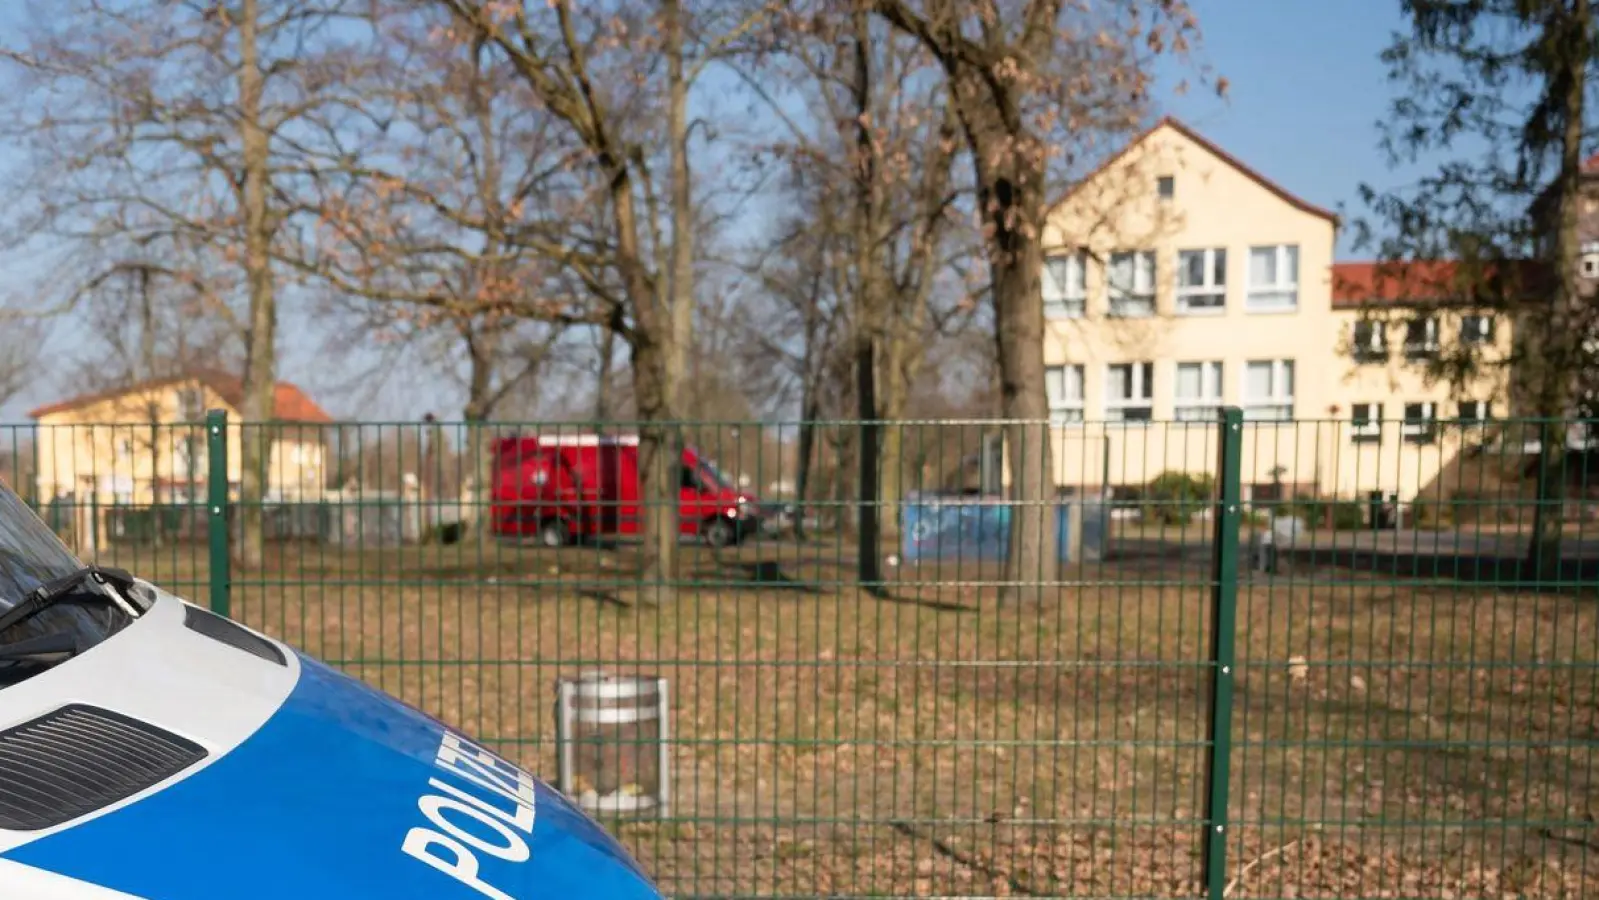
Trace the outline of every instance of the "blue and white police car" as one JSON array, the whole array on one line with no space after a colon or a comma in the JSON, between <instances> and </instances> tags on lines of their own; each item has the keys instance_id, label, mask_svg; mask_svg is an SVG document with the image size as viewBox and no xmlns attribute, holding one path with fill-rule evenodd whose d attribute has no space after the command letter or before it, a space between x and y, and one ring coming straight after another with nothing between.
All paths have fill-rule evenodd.
<instances>
[{"instance_id":1,"label":"blue and white police car","mask_svg":"<svg viewBox=\"0 0 1599 900\"><path fill-rule=\"evenodd\" d=\"M659 900L650 879L602 828L546 785L458 732L280 643L206 611L123 571L83 565L16 496L0 483L0 899L31 900L508 900L581 897L596 900Z\"/></svg>"}]
</instances>

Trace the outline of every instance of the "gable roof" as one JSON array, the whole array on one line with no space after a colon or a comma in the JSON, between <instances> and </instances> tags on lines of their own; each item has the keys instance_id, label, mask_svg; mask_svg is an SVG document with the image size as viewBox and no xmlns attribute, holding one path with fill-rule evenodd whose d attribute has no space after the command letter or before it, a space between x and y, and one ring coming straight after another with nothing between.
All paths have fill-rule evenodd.
<instances>
[{"instance_id":1,"label":"gable roof","mask_svg":"<svg viewBox=\"0 0 1599 900\"><path fill-rule=\"evenodd\" d=\"M27 414L34 421L46 416L84 407L134 393L197 381L209 388L237 411L243 400L242 379L228 373L213 371L199 371L191 374L143 381L122 388L80 395L32 410ZM273 421L315 424L333 422L332 418L298 386L287 382L277 382L274 387Z\"/></svg>"},{"instance_id":2,"label":"gable roof","mask_svg":"<svg viewBox=\"0 0 1599 900\"><path fill-rule=\"evenodd\" d=\"M1325 208L1309 203L1263 175L1174 117L1165 115L1154 125L1131 140L1124 147L1077 182L1056 203L1064 203L1083 186L1112 168L1133 150L1164 128L1171 129L1290 205L1306 213L1326 219L1336 226L1341 222L1337 214Z\"/></svg>"}]
</instances>

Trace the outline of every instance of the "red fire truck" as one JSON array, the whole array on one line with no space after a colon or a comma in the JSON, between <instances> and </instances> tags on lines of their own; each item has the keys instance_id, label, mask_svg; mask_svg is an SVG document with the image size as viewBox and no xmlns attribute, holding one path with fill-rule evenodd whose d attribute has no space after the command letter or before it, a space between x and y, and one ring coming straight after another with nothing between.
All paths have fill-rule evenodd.
<instances>
[{"instance_id":1,"label":"red fire truck","mask_svg":"<svg viewBox=\"0 0 1599 900\"><path fill-rule=\"evenodd\" d=\"M643 511L639 493L639 446L637 437L563 434L503 438L495 446L491 519L494 534L504 538L533 539L546 546L562 546L577 539L608 535L630 535L640 532ZM757 498L738 489L695 449L685 447L678 473L680 532L718 547L734 545L758 530L761 511Z\"/></svg>"}]
</instances>

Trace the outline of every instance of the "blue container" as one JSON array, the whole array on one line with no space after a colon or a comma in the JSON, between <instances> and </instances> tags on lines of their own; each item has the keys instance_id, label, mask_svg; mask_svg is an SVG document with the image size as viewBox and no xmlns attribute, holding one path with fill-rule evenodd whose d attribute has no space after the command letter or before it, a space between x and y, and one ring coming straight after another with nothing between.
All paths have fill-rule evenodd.
<instances>
[{"instance_id":1,"label":"blue container","mask_svg":"<svg viewBox=\"0 0 1599 900\"><path fill-rule=\"evenodd\" d=\"M937 559L1002 560L1007 556L1013 503L999 498L958 498L916 497L901 505L901 554L904 561ZM1103 550L1109 511L1103 503L1082 504L1082 555L1089 560L1099 558ZM1055 506L1058 558L1064 562L1077 562L1072 553L1071 518L1068 503Z\"/></svg>"}]
</instances>

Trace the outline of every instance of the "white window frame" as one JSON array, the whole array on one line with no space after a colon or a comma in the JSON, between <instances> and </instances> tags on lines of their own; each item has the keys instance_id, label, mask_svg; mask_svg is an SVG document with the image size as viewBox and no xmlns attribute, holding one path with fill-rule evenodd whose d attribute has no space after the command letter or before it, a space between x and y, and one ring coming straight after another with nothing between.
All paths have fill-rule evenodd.
<instances>
[{"instance_id":1,"label":"white window frame","mask_svg":"<svg viewBox=\"0 0 1599 900\"><path fill-rule=\"evenodd\" d=\"M1462 344L1473 345L1490 343L1493 339L1494 327L1494 317L1489 314L1467 314L1461 318L1460 339Z\"/></svg>"},{"instance_id":2,"label":"white window frame","mask_svg":"<svg viewBox=\"0 0 1599 900\"><path fill-rule=\"evenodd\" d=\"M1105 371L1105 402L1106 418L1108 422L1128 425L1147 426L1153 418L1153 395L1154 367L1151 361L1140 361L1116 364L1107 364ZM1132 392L1132 397L1113 396L1113 390L1121 381L1116 372L1120 368L1130 369L1129 386ZM1142 418L1127 418L1128 412L1148 410Z\"/></svg>"},{"instance_id":3,"label":"white window frame","mask_svg":"<svg viewBox=\"0 0 1599 900\"><path fill-rule=\"evenodd\" d=\"M1297 373L1294 360L1248 360L1241 370L1242 384L1243 412L1246 420L1265 422L1291 422L1294 418L1294 389L1284 390L1290 381L1297 387ZM1252 396L1250 392L1249 374L1251 369L1260 365L1270 365L1270 394L1264 397Z\"/></svg>"},{"instance_id":4,"label":"white window frame","mask_svg":"<svg viewBox=\"0 0 1599 900\"><path fill-rule=\"evenodd\" d=\"M1377 443L1381 441L1383 422L1383 403L1360 403L1352 404L1351 413L1351 440L1357 443ZM1363 418L1359 412L1363 407L1367 412Z\"/></svg>"},{"instance_id":5,"label":"white window frame","mask_svg":"<svg viewBox=\"0 0 1599 900\"><path fill-rule=\"evenodd\" d=\"M1176 288L1175 295L1177 313L1183 315L1216 315L1225 313L1227 297L1226 268L1226 248L1203 248L1178 251ZM1189 259L1196 255L1201 259L1202 271L1202 280L1200 284L1185 284L1189 271ZM1195 300L1220 301L1213 303L1207 302L1196 305ZM1220 280L1217 279L1219 265Z\"/></svg>"},{"instance_id":6,"label":"white window frame","mask_svg":"<svg viewBox=\"0 0 1599 900\"><path fill-rule=\"evenodd\" d=\"M1440 349L1438 316L1432 315L1423 315L1411 319L1406 324L1406 333L1404 341L1404 353L1411 358L1435 355ZM1422 326L1423 334L1421 342L1412 341L1413 330L1417 324Z\"/></svg>"},{"instance_id":7,"label":"white window frame","mask_svg":"<svg viewBox=\"0 0 1599 900\"><path fill-rule=\"evenodd\" d=\"M1084 422L1086 389L1085 368L1082 364L1046 365L1046 393L1051 425L1079 425ZM1071 385L1069 377L1074 372L1076 377L1077 397L1072 397L1069 389Z\"/></svg>"},{"instance_id":8,"label":"white window frame","mask_svg":"<svg viewBox=\"0 0 1599 900\"><path fill-rule=\"evenodd\" d=\"M1351 342L1353 355L1357 361L1368 362L1379 361L1387 358L1388 348L1386 329L1386 322L1373 319L1356 320L1351 327ZM1363 326L1370 328L1370 339L1363 345L1360 340L1360 331Z\"/></svg>"},{"instance_id":9,"label":"white window frame","mask_svg":"<svg viewBox=\"0 0 1599 900\"><path fill-rule=\"evenodd\" d=\"M1087 294L1086 284L1087 254L1082 250L1046 256L1041 282L1043 308L1046 319L1060 320L1081 318L1085 315ZM1051 265L1064 264L1066 271L1065 284L1052 277Z\"/></svg>"},{"instance_id":10,"label":"white window frame","mask_svg":"<svg viewBox=\"0 0 1599 900\"><path fill-rule=\"evenodd\" d=\"M1403 404L1404 414L1401 426L1401 435L1404 440L1414 443L1431 443L1436 436L1437 424L1437 403L1430 401ZM1422 411L1421 417L1413 417L1410 410L1418 406Z\"/></svg>"},{"instance_id":11,"label":"white window frame","mask_svg":"<svg viewBox=\"0 0 1599 900\"><path fill-rule=\"evenodd\" d=\"M1599 278L1599 242L1587 242L1582 245L1581 252L1580 268L1582 277L1590 279Z\"/></svg>"},{"instance_id":12,"label":"white window frame","mask_svg":"<svg viewBox=\"0 0 1599 900\"><path fill-rule=\"evenodd\" d=\"M175 392L176 413L180 420L187 420L192 414L197 420L205 417L205 400L204 391L197 387L182 387Z\"/></svg>"},{"instance_id":13,"label":"white window frame","mask_svg":"<svg viewBox=\"0 0 1599 900\"><path fill-rule=\"evenodd\" d=\"M1299 273L1300 264L1298 244L1252 245L1247 256L1245 309L1249 312L1272 313L1285 313L1298 311ZM1253 262L1255 254L1267 250L1274 254L1276 280L1269 283L1256 283ZM1284 277L1290 267L1291 260L1294 276L1290 279ZM1287 302L1265 298L1287 295Z\"/></svg>"},{"instance_id":14,"label":"white window frame","mask_svg":"<svg viewBox=\"0 0 1599 900\"><path fill-rule=\"evenodd\" d=\"M1154 251L1149 250L1115 252L1111 255L1106 270L1106 281L1108 296L1107 310L1110 316L1120 318L1143 318L1153 316L1156 308L1156 287L1158 283L1158 262ZM1132 285L1125 287L1117 284L1117 265L1124 259L1132 266ZM1147 261L1148 284L1139 284L1142 261Z\"/></svg>"},{"instance_id":15,"label":"white window frame","mask_svg":"<svg viewBox=\"0 0 1599 900\"><path fill-rule=\"evenodd\" d=\"M1189 361L1177 363L1174 370L1173 388L1174 404L1174 419L1184 422L1216 422L1222 405L1224 366L1221 361ZM1200 393L1197 397L1182 397L1181 392L1183 370L1191 368L1198 369Z\"/></svg>"},{"instance_id":16,"label":"white window frame","mask_svg":"<svg viewBox=\"0 0 1599 900\"><path fill-rule=\"evenodd\" d=\"M1492 421L1492 405L1490 401L1480 400L1467 400L1457 402L1457 411L1456 422L1465 426L1482 426ZM1465 410L1468 406L1475 408L1476 416L1468 418L1465 414Z\"/></svg>"}]
</instances>

